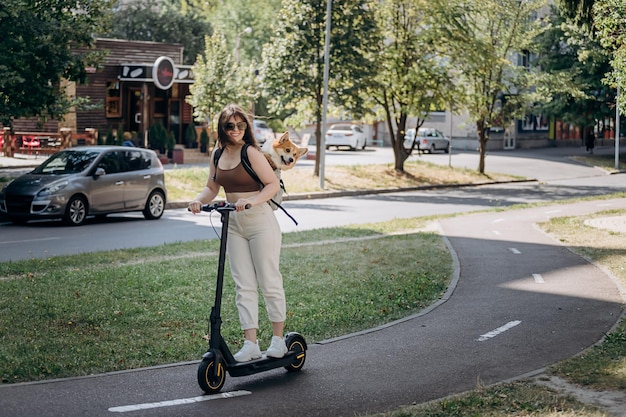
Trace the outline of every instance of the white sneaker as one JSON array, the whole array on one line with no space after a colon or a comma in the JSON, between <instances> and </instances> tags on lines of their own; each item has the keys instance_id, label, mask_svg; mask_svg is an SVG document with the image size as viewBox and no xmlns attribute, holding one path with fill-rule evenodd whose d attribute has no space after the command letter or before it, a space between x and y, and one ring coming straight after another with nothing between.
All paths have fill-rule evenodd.
<instances>
[{"instance_id":1,"label":"white sneaker","mask_svg":"<svg viewBox=\"0 0 626 417\"><path fill-rule=\"evenodd\" d=\"M258 340L256 343L245 339L243 346L239 352L234 355L234 359L238 362L247 362L262 357L260 349L258 345Z\"/></svg>"},{"instance_id":2,"label":"white sneaker","mask_svg":"<svg viewBox=\"0 0 626 417\"><path fill-rule=\"evenodd\" d=\"M276 358L282 358L288 351L287 347L283 339L277 336L272 336L270 347L267 349L266 354L267 357Z\"/></svg>"}]
</instances>

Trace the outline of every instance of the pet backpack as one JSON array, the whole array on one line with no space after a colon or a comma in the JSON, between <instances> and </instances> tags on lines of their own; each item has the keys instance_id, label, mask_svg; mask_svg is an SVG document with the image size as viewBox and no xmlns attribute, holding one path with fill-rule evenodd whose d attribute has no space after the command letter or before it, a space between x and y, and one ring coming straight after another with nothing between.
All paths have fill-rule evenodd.
<instances>
[{"instance_id":1,"label":"pet backpack","mask_svg":"<svg viewBox=\"0 0 626 417\"><path fill-rule=\"evenodd\" d=\"M280 177L280 170L274 170L279 180L280 186L279 190L268 202L274 211L279 207L297 226L298 224L294 217L289 214L284 207L282 207L280 203L282 202L283 193L286 192L283 181ZM241 163L248 174L259 184L262 189L264 185L253 169L248 158L247 149L250 145L248 144L244 144L241 150ZM223 148L216 148L214 155L214 165L216 169L223 150ZM215 175L213 179L215 181Z\"/></svg>"}]
</instances>

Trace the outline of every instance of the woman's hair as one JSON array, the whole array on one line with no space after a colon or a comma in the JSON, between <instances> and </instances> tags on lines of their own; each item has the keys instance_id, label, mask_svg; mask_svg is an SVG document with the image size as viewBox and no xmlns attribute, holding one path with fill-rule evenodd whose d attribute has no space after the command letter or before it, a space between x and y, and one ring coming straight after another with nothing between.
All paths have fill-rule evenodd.
<instances>
[{"instance_id":1,"label":"woman's hair","mask_svg":"<svg viewBox=\"0 0 626 417\"><path fill-rule=\"evenodd\" d=\"M258 148L258 144L253 133L253 126L249 116L240 106L233 104L229 104L220 113L218 121L218 140L221 148L223 148L232 143L230 138L225 129L225 126L231 117L236 117L246 122L247 126L244 133L243 141L248 144Z\"/></svg>"}]
</instances>

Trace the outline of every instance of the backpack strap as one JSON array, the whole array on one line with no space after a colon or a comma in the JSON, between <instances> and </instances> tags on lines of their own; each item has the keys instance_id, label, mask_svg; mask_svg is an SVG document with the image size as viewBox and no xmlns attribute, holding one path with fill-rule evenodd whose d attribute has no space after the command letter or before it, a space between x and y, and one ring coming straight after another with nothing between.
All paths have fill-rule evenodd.
<instances>
[{"instance_id":1,"label":"backpack strap","mask_svg":"<svg viewBox=\"0 0 626 417\"><path fill-rule=\"evenodd\" d=\"M241 151L241 158L242 164L244 168L248 173L260 186L262 188L264 185L258 176L253 169L247 155L247 150L250 145L245 143ZM272 199L270 201L279 208L297 225L298 223L293 216L290 215L284 207L280 204ZM282 178L279 180L280 188L284 191L282 192L286 192Z\"/></svg>"}]
</instances>

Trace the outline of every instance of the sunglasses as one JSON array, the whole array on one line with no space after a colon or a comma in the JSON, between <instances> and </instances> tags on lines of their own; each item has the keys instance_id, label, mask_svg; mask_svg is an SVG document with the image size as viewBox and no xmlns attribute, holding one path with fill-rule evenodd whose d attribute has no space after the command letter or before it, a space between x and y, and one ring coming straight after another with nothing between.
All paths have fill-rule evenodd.
<instances>
[{"instance_id":1,"label":"sunglasses","mask_svg":"<svg viewBox=\"0 0 626 417\"><path fill-rule=\"evenodd\" d=\"M234 130L236 128L241 131L245 130L247 127L247 123L245 122L240 122L234 123L230 122L225 124L225 130L230 131Z\"/></svg>"}]
</instances>

